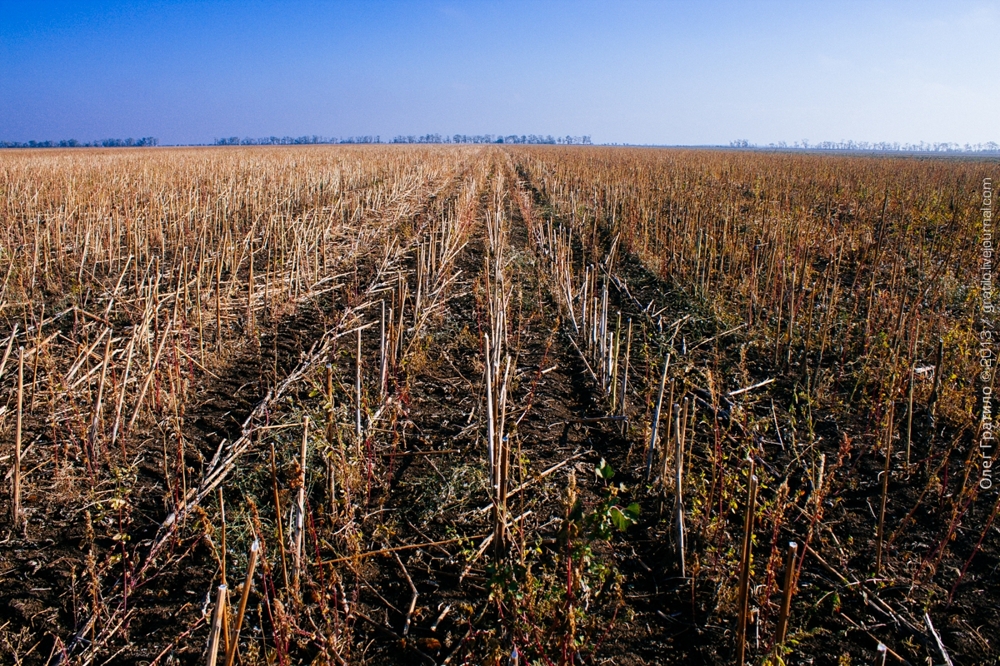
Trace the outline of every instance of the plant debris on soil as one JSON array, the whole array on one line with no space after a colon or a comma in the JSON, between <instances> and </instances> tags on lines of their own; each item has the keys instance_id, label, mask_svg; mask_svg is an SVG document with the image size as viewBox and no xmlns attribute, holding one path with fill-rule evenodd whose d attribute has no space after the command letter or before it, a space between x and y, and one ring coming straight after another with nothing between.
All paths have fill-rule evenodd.
<instances>
[{"instance_id":1,"label":"plant debris on soil","mask_svg":"<svg viewBox=\"0 0 1000 666\"><path fill-rule=\"evenodd\" d=\"M997 663L1000 589L996 487L992 484L992 325L976 283L982 182L998 169L995 161L572 147L335 146L22 152L0 155L4 221L0 243L1 460L9 491L0 502L0 664L720 664Z\"/></svg>"}]
</instances>

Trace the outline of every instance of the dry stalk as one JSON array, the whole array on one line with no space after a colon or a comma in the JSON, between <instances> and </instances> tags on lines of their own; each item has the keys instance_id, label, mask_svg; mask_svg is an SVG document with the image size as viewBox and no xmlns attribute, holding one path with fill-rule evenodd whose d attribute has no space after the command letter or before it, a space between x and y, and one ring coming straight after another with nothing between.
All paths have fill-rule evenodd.
<instances>
[{"instance_id":1,"label":"dry stalk","mask_svg":"<svg viewBox=\"0 0 1000 666\"><path fill-rule=\"evenodd\" d=\"M20 346L18 365L17 408L14 455L13 454L12 497L11 520L15 530L20 528L23 524L23 519L21 507L21 464L23 419L24 369L24 348Z\"/></svg>"},{"instance_id":2,"label":"dry stalk","mask_svg":"<svg viewBox=\"0 0 1000 666\"><path fill-rule=\"evenodd\" d=\"M675 524L678 554L680 566L681 578L686 577L685 556L685 534L683 492L683 468L685 441L683 430L678 427L675 431L676 448L675 461L676 474L675 479ZM679 405L674 405L675 415L679 414Z\"/></svg>"},{"instance_id":3,"label":"dry stalk","mask_svg":"<svg viewBox=\"0 0 1000 666\"><path fill-rule=\"evenodd\" d=\"M101 374L98 386L98 396L94 406L92 420L89 435L91 450L95 458L99 458L98 433L101 417L105 384L112 351L112 337L109 333L101 366Z\"/></svg>"},{"instance_id":4,"label":"dry stalk","mask_svg":"<svg viewBox=\"0 0 1000 666\"><path fill-rule=\"evenodd\" d=\"M301 578L303 571L305 540L305 507L307 468L307 452L309 428L309 416L304 416L302 424L302 434L299 464L300 470L298 482L299 483L295 521L294 546L294 562L295 566L294 581L294 588L297 595L299 590Z\"/></svg>"},{"instance_id":5,"label":"dry stalk","mask_svg":"<svg viewBox=\"0 0 1000 666\"><path fill-rule=\"evenodd\" d=\"M274 445L272 441L270 448L270 463L272 479L273 496L275 508L276 521L275 521L278 534L278 540L281 558L284 589L289 589L289 583L285 542L282 525L283 519L277 478L276 459Z\"/></svg>"},{"instance_id":6,"label":"dry stalk","mask_svg":"<svg viewBox=\"0 0 1000 666\"><path fill-rule=\"evenodd\" d=\"M666 382L666 379L672 354L668 352L665 358L660 378L656 405L652 416L651 425L651 433L646 457L645 476L647 483L650 479L653 461L656 449L658 429Z\"/></svg>"},{"instance_id":7,"label":"dry stalk","mask_svg":"<svg viewBox=\"0 0 1000 666\"><path fill-rule=\"evenodd\" d=\"M737 665L742 666L746 661L746 631L749 607L749 581L752 556L752 539L758 481L753 472L753 466L751 462L745 518L739 581L737 627Z\"/></svg>"},{"instance_id":8,"label":"dry stalk","mask_svg":"<svg viewBox=\"0 0 1000 666\"><path fill-rule=\"evenodd\" d=\"M253 580L254 571L257 563L260 546L259 540L255 539L251 546L247 572L238 609L235 623L233 627L233 635L226 655L225 666L232 666L238 649L238 645L239 637Z\"/></svg>"},{"instance_id":9,"label":"dry stalk","mask_svg":"<svg viewBox=\"0 0 1000 666\"><path fill-rule=\"evenodd\" d=\"M208 649L207 666L216 666L218 657L219 647L225 616L225 611L227 595L227 585L221 584L217 589L216 605L213 613L208 645Z\"/></svg>"},{"instance_id":10,"label":"dry stalk","mask_svg":"<svg viewBox=\"0 0 1000 666\"><path fill-rule=\"evenodd\" d=\"M884 526L888 492L888 488L891 471L892 443L894 408L894 402L889 410L885 446L885 461L882 476L882 486L880 507L877 530L877 541L875 571L875 576L879 575L883 562Z\"/></svg>"},{"instance_id":11,"label":"dry stalk","mask_svg":"<svg viewBox=\"0 0 1000 666\"><path fill-rule=\"evenodd\" d=\"M156 355L151 364L136 402L133 414L126 429L131 430L139 416L143 402L156 371L157 366L161 357L166 343L168 339L172 321L168 321L167 325L162 334L160 343L157 350Z\"/></svg>"},{"instance_id":12,"label":"dry stalk","mask_svg":"<svg viewBox=\"0 0 1000 666\"><path fill-rule=\"evenodd\" d=\"M408 571L399 556L397 551L393 554L403 573L408 583L412 593L410 604L405 617L404 625L402 631L402 636L407 636L409 632L413 615L419 595L416 587Z\"/></svg>"},{"instance_id":13,"label":"dry stalk","mask_svg":"<svg viewBox=\"0 0 1000 666\"><path fill-rule=\"evenodd\" d=\"M355 391L356 413L356 419L355 426L357 439L360 442L363 433L362 428L362 402L361 379L362 347L361 327L357 329L356 373Z\"/></svg>"},{"instance_id":14,"label":"dry stalk","mask_svg":"<svg viewBox=\"0 0 1000 666\"><path fill-rule=\"evenodd\" d=\"M784 644L787 632L791 601L794 592L795 584L795 564L798 546L796 542L792 541L788 545L785 570L782 601L776 633L775 645L779 647Z\"/></svg>"}]
</instances>

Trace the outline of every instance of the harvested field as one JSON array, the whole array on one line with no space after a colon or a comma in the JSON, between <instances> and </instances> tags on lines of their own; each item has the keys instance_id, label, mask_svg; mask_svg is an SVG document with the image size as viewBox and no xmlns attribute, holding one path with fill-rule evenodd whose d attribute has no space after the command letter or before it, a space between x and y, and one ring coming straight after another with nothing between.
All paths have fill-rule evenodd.
<instances>
[{"instance_id":1,"label":"harvested field","mask_svg":"<svg viewBox=\"0 0 1000 666\"><path fill-rule=\"evenodd\" d=\"M992 328L978 317L982 179L998 175L995 161L602 148L317 146L4 152L0 157L3 223L0 227L0 459L8 482L0 506L0 662L21 664L721 664L994 663L1000 656L998 507L980 397L992 389Z\"/></svg>"}]
</instances>

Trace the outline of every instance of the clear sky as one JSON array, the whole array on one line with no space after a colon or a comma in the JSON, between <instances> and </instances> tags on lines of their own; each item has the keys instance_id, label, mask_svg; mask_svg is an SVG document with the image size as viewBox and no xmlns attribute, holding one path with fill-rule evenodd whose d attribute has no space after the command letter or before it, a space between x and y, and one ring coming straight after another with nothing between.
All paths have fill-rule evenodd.
<instances>
[{"instance_id":1,"label":"clear sky","mask_svg":"<svg viewBox=\"0 0 1000 666\"><path fill-rule=\"evenodd\" d=\"M0 2L0 140L94 139L156 136L163 143L209 142L222 137L382 135L438 133L591 135L594 141L667 144L726 144L739 138L755 143L839 140L975 143L1000 140L1000 89L998 85L1000 1L898 1L591 2L509 1L313 2L189 1L133 2Z\"/></svg>"}]
</instances>

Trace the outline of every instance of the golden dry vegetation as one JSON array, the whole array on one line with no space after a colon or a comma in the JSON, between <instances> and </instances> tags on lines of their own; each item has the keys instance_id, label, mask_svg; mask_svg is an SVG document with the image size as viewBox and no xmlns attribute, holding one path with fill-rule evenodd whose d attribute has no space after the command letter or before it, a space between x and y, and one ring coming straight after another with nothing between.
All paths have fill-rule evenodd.
<instances>
[{"instance_id":1,"label":"golden dry vegetation","mask_svg":"<svg viewBox=\"0 0 1000 666\"><path fill-rule=\"evenodd\" d=\"M890 662L983 663L1000 655L988 629L997 623L997 491L986 487L980 438L979 199L983 177L996 176L996 161L746 152L526 147L311 147L5 151L0 154L0 394L1 460L7 477L0 556L0 655L17 664L317 663L396 664L867 663L886 656Z\"/></svg>"}]
</instances>

